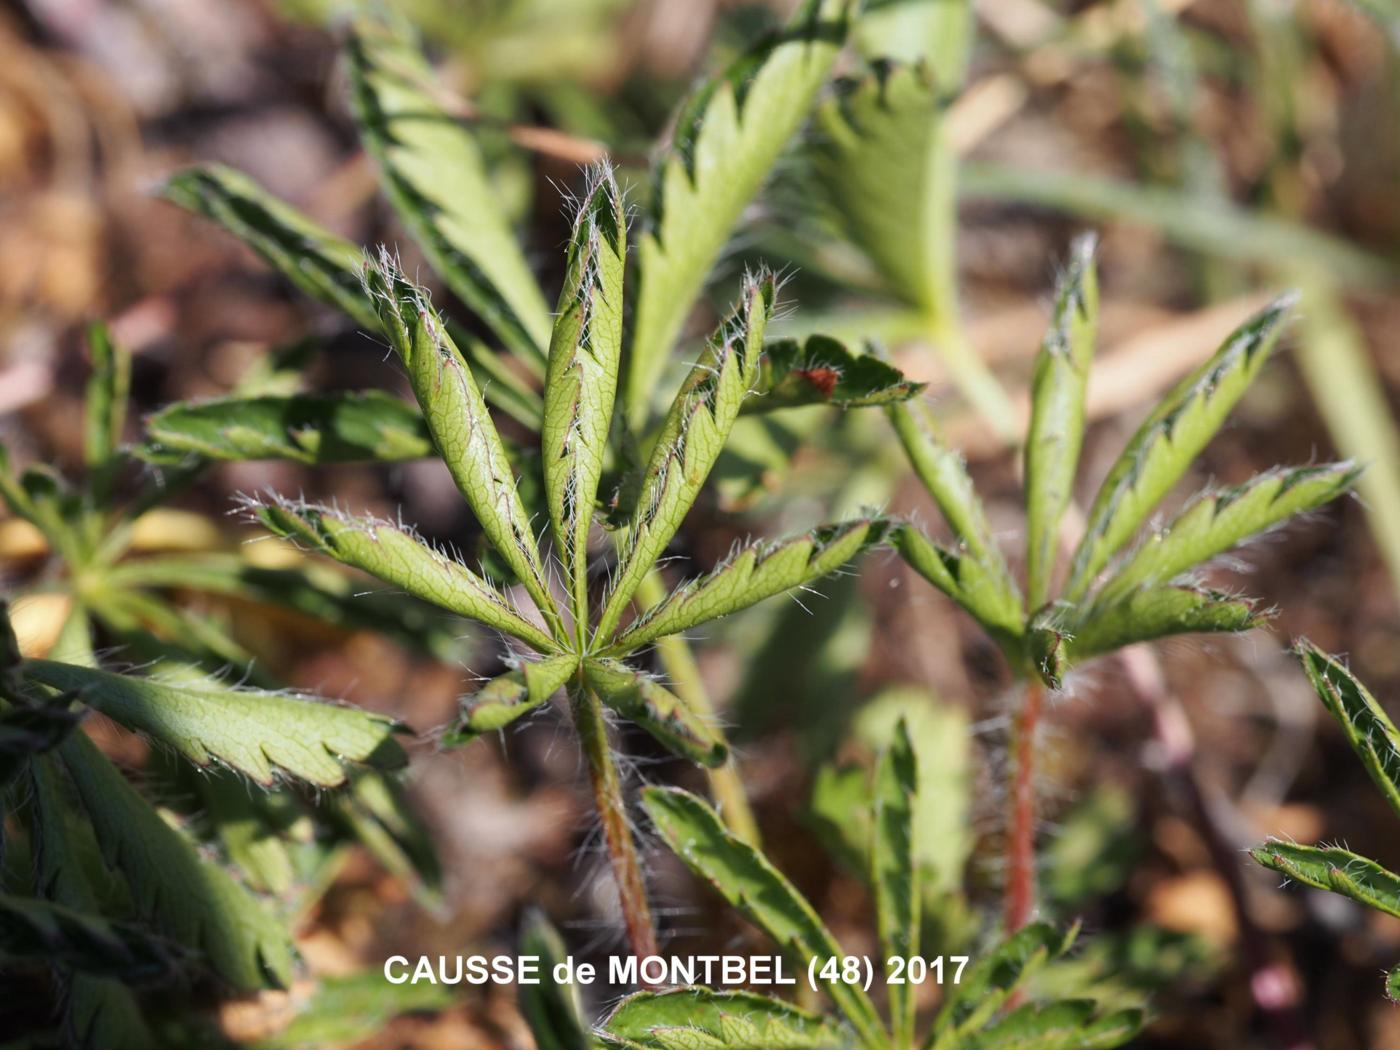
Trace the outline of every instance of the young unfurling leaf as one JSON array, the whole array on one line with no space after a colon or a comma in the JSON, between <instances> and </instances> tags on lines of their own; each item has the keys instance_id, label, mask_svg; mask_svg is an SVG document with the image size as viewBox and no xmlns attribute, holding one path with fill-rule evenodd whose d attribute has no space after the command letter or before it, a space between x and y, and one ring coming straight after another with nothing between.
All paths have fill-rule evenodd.
<instances>
[{"instance_id":1,"label":"young unfurling leaf","mask_svg":"<svg viewBox=\"0 0 1400 1050\"><path fill-rule=\"evenodd\" d=\"M1097 327L1098 292L1093 260L1095 241L1088 235L1076 242L1068 268L1057 290L1051 324L1037 358L1031 386L1032 411L1025 449L1025 479L1027 526L1027 601L1032 610L1040 607L1049 596L1059 542L1060 517L1071 500L1085 425L1085 398Z\"/></svg>"},{"instance_id":2,"label":"young unfurling leaf","mask_svg":"<svg viewBox=\"0 0 1400 1050\"><path fill-rule=\"evenodd\" d=\"M1339 660L1326 654L1304 638L1295 642L1294 649L1316 693L1340 725L1355 753L1396 814L1400 817L1400 732L1373 695Z\"/></svg>"},{"instance_id":3,"label":"young unfurling leaf","mask_svg":"<svg viewBox=\"0 0 1400 1050\"><path fill-rule=\"evenodd\" d=\"M26 677L54 689L76 691L81 701L134 731L145 733L174 748L195 764L204 765L217 759L263 784L272 783L275 768L322 786L336 786L346 780L345 762L366 762L386 768L401 766L407 759L394 737L397 727L393 720L352 707L327 704L279 694L233 689L210 680L196 681L187 676L164 680L157 676L141 678L45 660L29 660L24 666Z\"/></svg>"},{"instance_id":4,"label":"young unfurling leaf","mask_svg":"<svg viewBox=\"0 0 1400 1050\"><path fill-rule=\"evenodd\" d=\"M811 335L802 340L786 339L770 342L765 348L757 383L741 410L747 414L764 413L808 405L827 404L848 408L884 405L909 399L924 389L925 384L910 381L899 371L872 353L854 353L838 340L822 335Z\"/></svg>"},{"instance_id":5,"label":"young unfurling leaf","mask_svg":"<svg viewBox=\"0 0 1400 1050\"><path fill-rule=\"evenodd\" d=\"M1162 585L1137 588L1109 604L1095 606L1087 612L1083 621L1073 621L1062 628L1066 641L1065 660L1076 662L1132 644L1177 634L1211 632L1236 632L1248 630L1267 620L1270 614L1257 608L1254 602L1221 593L1183 586Z\"/></svg>"},{"instance_id":6,"label":"young unfurling leaf","mask_svg":"<svg viewBox=\"0 0 1400 1050\"><path fill-rule=\"evenodd\" d=\"M146 457L162 461L191 454L219 460L285 459L308 464L366 461L396 461L433 456L434 447L424 419L412 405L379 390L349 393L221 398L207 401L176 403L151 415L145 425L151 444L142 452Z\"/></svg>"},{"instance_id":7,"label":"young unfurling leaf","mask_svg":"<svg viewBox=\"0 0 1400 1050\"><path fill-rule=\"evenodd\" d=\"M549 591L533 530L518 492L511 463L476 382L456 346L422 290L409 283L386 253L367 265L366 279L394 348L402 360L432 437L451 475L476 516L496 552L514 572L551 626L558 627L558 614Z\"/></svg>"},{"instance_id":8,"label":"young unfurling leaf","mask_svg":"<svg viewBox=\"0 0 1400 1050\"><path fill-rule=\"evenodd\" d=\"M542 366L551 331L548 307L500 206L473 135L440 105L431 90L432 72L418 50L385 25L363 20L356 25L346 49L356 115L365 146L379 163L385 189L402 221L447 285L491 327L501 341L524 361Z\"/></svg>"},{"instance_id":9,"label":"young unfurling leaf","mask_svg":"<svg viewBox=\"0 0 1400 1050\"><path fill-rule=\"evenodd\" d=\"M594 657L584 663L584 675L589 686L603 703L647 731L666 747L682 757L711 768L721 766L727 758L728 749L723 737L696 712L691 710L680 698L654 680L619 661Z\"/></svg>"},{"instance_id":10,"label":"young unfurling leaf","mask_svg":"<svg viewBox=\"0 0 1400 1050\"><path fill-rule=\"evenodd\" d=\"M296 540L347 565L360 569L421 599L523 640L541 653L558 649L549 635L523 617L492 584L456 560L422 542L410 532L388 522L370 518L357 518L330 508L306 505L275 497L270 503L256 507L259 520L275 533Z\"/></svg>"},{"instance_id":11,"label":"young unfurling leaf","mask_svg":"<svg viewBox=\"0 0 1400 1050\"><path fill-rule=\"evenodd\" d=\"M776 284L770 274L746 280L740 303L717 330L694 365L661 426L641 483L641 490L617 570L596 628L595 638L606 642L616 629L626 605L671 540L700 491L722 449L742 405L757 376L765 329L774 307Z\"/></svg>"},{"instance_id":12,"label":"young unfurling leaf","mask_svg":"<svg viewBox=\"0 0 1400 1050\"><path fill-rule=\"evenodd\" d=\"M1170 524L1150 535L1102 587L1095 599L1097 604L1116 597L1135 587L1168 582L1228 551L1247 538L1264 533L1291 517L1316 509L1350 490L1359 476L1360 469L1347 462L1317 466L1277 469L1260 474L1238 487L1198 495Z\"/></svg>"},{"instance_id":13,"label":"young unfurling leaf","mask_svg":"<svg viewBox=\"0 0 1400 1050\"><path fill-rule=\"evenodd\" d=\"M1181 382L1150 414L1109 472L1087 516L1086 531L1074 555L1066 597L1073 602L1083 596L1112 556L1126 544L1213 436L1268 359L1281 332L1292 301L1282 297L1234 331L1211 359Z\"/></svg>"},{"instance_id":14,"label":"young unfurling leaf","mask_svg":"<svg viewBox=\"0 0 1400 1050\"><path fill-rule=\"evenodd\" d=\"M871 879L875 894L876 920L882 956L910 959L919 952L920 890L915 862L919 847L915 843L918 784L918 766L906 724L901 718L888 747L876 767L873 795L873 832L871 848ZM896 1046L912 1046L917 1005L912 983L889 984L891 1031Z\"/></svg>"},{"instance_id":15,"label":"young unfurling leaf","mask_svg":"<svg viewBox=\"0 0 1400 1050\"><path fill-rule=\"evenodd\" d=\"M757 850L728 833L716 812L696 797L682 790L651 787L643 791L643 804L657 830L670 848L695 874L706 880L731 904L766 933L803 968L812 957L827 959L843 955L839 946L805 898ZM833 1002L837 1005L867 1046L889 1046L872 1002L860 987L838 981L825 986Z\"/></svg>"},{"instance_id":16,"label":"young unfurling leaf","mask_svg":"<svg viewBox=\"0 0 1400 1050\"><path fill-rule=\"evenodd\" d=\"M587 545L607 449L620 364L623 317L623 284L626 244L626 224L621 195L610 168L595 169L578 212L568 250L567 269L550 344L545 393L545 412L541 436L544 475L551 521L572 589L577 632L586 631L588 615Z\"/></svg>"},{"instance_id":17,"label":"young unfurling leaf","mask_svg":"<svg viewBox=\"0 0 1400 1050\"><path fill-rule=\"evenodd\" d=\"M638 243L640 288L630 349L626 398L634 427L644 421L666 361L708 273L740 213L761 186L788 140L801 126L845 38L853 0L806 0L782 33L741 57L723 74L703 84L685 104L676 123L672 148L660 158L653 175L653 221Z\"/></svg>"},{"instance_id":18,"label":"young unfurling leaf","mask_svg":"<svg viewBox=\"0 0 1400 1050\"><path fill-rule=\"evenodd\" d=\"M849 1040L837 1024L779 1000L744 991L715 991L697 986L661 992L639 992L621 1001L603 1024L605 1034L622 1041L619 1045L654 1050L680 1050L700 1046L717 1050L819 1050L842 1045Z\"/></svg>"},{"instance_id":19,"label":"young unfurling leaf","mask_svg":"<svg viewBox=\"0 0 1400 1050\"><path fill-rule=\"evenodd\" d=\"M754 543L740 548L710 573L682 584L630 625L618 638L610 650L618 653L632 651L660 637L675 634L748 607L776 594L811 583L840 569L860 553L883 540L890 527L886 518L864 518L818 528L791 538Z\"/></svg>"},{"instance_id":20,"label":"young unfurling leaf","mask_svg":"<svg viewBox=\"0 0 1400 1050\"><path fill-rule=\"evenodd\" d=\"M578 658L570 654L561 654L536 662L527 662L516 670L500 675L476 692L463 700L458 722L443 738L443 745L452 746L468 743L483 733L498 730L547 702L578 670Z\"/></svg>"}]
</instances>

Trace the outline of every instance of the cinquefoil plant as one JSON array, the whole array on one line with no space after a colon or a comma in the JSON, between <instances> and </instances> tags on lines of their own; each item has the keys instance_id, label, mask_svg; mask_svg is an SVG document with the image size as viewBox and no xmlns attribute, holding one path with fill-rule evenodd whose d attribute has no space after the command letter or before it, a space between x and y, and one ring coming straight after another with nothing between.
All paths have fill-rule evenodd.
<instances>
[{"instance_id":1,"label":"cinquefoil plant","mask_svg":"<svg viewBox=\"0 0 1400 1050\"><path fill-rule=\"evenodd\" d=\"M1377 700L1337 657L1326 654L1304 638L1294 642L1294 650L1320 700L1339 723L1352 749L1395 813L1400 816L1400 733ZM1372 859L1338 846L1312 846L1273 840L1250 851L1255 861L1301 884L1339 894L1385 914L1400 917L1400 876ZM1386 974L1385 991L1390 1000L1400 1003L1400 965Z\"/></svg>"},{"instance_id":2,"label":"cinquefoil plant","mask_svg":"<svg viewBox=\"0 0 1400 1050\"><path fill-rule=\"evenodd\" d=\"M168 194L236 233L302 288L387 337L408 373L420 411L377 394L240 398L172 407L151 419L148 432L162 454L301 460L443 458L507 576L517 581L538 615L523 614L491 580L425 544L403 526L273 497L257 513L274 530L513 638L538 656L471 697L449 742L501 727L568 685L634 947L643 955L655 949L651 922L602 716L603 705L636 722L680 754L717 768L712 783L728 820L747 838L757 837L743 794L680 635L686 630L832 572L885 534L886 522L872 516L814 530L791 540L745 546L710 574L668 593L655 570L741 414L811 404L886 405L918 390L885 364L822 337L763 346L777 285L763 274L745 279L739 304L712 336L664 414L653 415L656 388L684 322L735 222L802 121L844 38L849 3L805 3L788 28L699 89L683 109L670 147L659 154L647 224L637 237L635 305L624 341L623 287L628 234L621 194L610 171L594 172L578 210L556 314L551 314L493 195L476 138L437 105L422 56L380 25L360 25L346 49L360 130L400 218L439 274L507 352L500 354L435 310L386 253L362 267L362 254L230 171L197 170L175 177ZM589 539L601 508L615 526L616 564L601 594L595 596ZM539 460L501 438L487 402L539 435ZM654 644L681 697L624 662ZM539 514L548 516L554 559L534 534ZM645 611L629 623L633 602Z\"/></svg>"},{"instance_id":3,"label":"cinquefoil plant","mask_svg":"<svg viewBox=\"0 0 1400 1050\"><path fill-rule=\"evenodd\" d=\"M753 1048L834 1047L1034 1050L1115 1047L1127 1042L1142 1025L1141 1013L1131 1008L1104 1013L1089 998L1025 1002L1031 977L1070 948L1075 936L1035 923L995 944L963 970L955 957L942 962L944 998L939 1013L921 1039L917 1031L917 984L908 976L919 972L920 945L922 882L928 873L919 858L919 759L903 719L875 768L871 790L869 858L880 953L872 965L905 980L888 982L888 1014L883 1020L859 978L853 981L841 947L811 905L761 853L726 830L715 812L700 799L679 789L647 788L643 802L656 828L678 857L776 943L804 977L812 963L838 1016L822 1016L766 996L696 987L638 993L623 1001L601 1026L601 1041L606 1046L676 1050L697 1045Z\"/></svg>"},{"instance_id":4,"label":"cinquefoil plant","mask_svg":"<svg viewBox=\"0 0 1400 1050\"><path fill-rule=\"evenodd\" d=\"M1028 921L1034 907L1034 739L1046 687L1058 691L1072 666L1133 644L1181 633L1248 630L1269 616L1252 601L1204 587L1200 577L1210 560L1298 514L1317 508L1351 488L1359 471L1348 462L1268 471L1237 487L1200 492L1169 522L1152 525L1140 543L1121 555L1222 424L1268 359L1286 319L1289 299L1277 300L1231 334L1216 353L1160 400L1114 463L1089 508L1062 586L1055 587L1063 521L1070 507L1085 424L1084 405L1096 331L1097 289L1091 238L1078 241L1055 296L1051 325L1034 366L1031 415L1024 453L1026 528L1024 592L1012 575L960 457L941 440L927 406L910 402L887 410L912 464L954 535L955 546L940 545L914 525L900 526L893 541L909 564L974 617L999 646L1025 688L1014 730L1005 923L1012 932Z\"/></svg>"}]
</instances>

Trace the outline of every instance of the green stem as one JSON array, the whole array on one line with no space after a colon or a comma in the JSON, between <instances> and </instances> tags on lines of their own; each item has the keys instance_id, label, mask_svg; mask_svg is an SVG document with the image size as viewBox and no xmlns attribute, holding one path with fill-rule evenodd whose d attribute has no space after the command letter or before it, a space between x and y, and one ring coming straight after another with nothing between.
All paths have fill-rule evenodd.
<instances>
[{"instance_id":1,"label":"green stem","mask_svg":"<svg viewBox=\"0 0 1400 1050\"><path fill-rule=\"evenodd\" d=\"M619 776L611 753L605 719L598 698L578 681L570 686L571 710L581 746L587 761L598 814L601 819L612 871L618 890L624 922L632 952L640 958L658 954L654 924L647 898L645 884L627 814Z\"/></svg>"},{"instance_id":2,"label":"green stem","mask_svg":"<svg viewBox=\"0 0 1400 1050\"><path fill-rule=\"evenodd\" d=\"M674 692L690 709L713 723L716 719L716 709L705 687L691 648L682 636L673 635L657 640L657 651ZM736 761L730 756L721 767L706 770L713 797L724 822L736 836L757 849L761 844L760 833ZM653 571L646 575L636 593L635 600L643 612L665 599L666 591L659 574Z\"/></svg>"}]
</instances>

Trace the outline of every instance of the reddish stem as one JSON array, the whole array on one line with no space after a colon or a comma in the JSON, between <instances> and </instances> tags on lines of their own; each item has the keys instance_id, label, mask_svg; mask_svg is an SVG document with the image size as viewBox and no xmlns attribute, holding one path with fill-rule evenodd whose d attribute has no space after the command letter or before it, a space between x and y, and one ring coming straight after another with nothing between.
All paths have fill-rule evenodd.
<instances>
[{"instance_id":1,"label":"reddish stem","mask_svg":"<svg viewBox=\"0 0 1400 1050\"><path fill-rule=\"evenodd\" d=\"M587 760L597 811L601 820L611 868L619 893L622 913L632 953L641 958L659 954L653 921L648 902L645 884L626 811L619 776L611 755L606 726L599 701L583 687L577 686L571 691L571 708L582 748Z\"/></svg>"},{"instance_id":2,"label":"reddish stem","mask_svg":"<svg viewBox=\"0 0 1400 1050\"><path fill-rule=\"evenodd\" d=\"M1044 700L1044 686L1037 680L1029 678L1023 704L1017 716L1013 744L1010 828L1008 835L1008 865L1004 896L1004 921L1006 934L1014 933L1028 924L1035 907L1035 833L1036 809L1034 787L1034 767L1036 735Z\"/></svg>"}]
</instances>

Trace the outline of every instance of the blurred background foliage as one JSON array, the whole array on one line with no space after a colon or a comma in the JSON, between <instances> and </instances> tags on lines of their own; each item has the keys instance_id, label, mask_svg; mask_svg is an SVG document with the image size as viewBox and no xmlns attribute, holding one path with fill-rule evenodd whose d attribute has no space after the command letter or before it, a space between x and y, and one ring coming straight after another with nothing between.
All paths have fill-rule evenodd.
<instances>
[{"instance_id":1,"label":"blurred background foliage","mask_svg":"<svg viewBox=\"0 0 1400 1050\"><path fill-rule=\"evenodd\" d=\"M1288 344L1183 488L1241 481L1272 463L1350 456L1370 463L1357 500L1263 543L1219 572L1281 607L1276 634L1170 645L1159 669L1196 741L1194 773L1223 841L1238 852L1270 834L1361 843L1395 868L1387 814L1282 649L1290 633L1343 653L1381 699L1400 695L1400 445L1395 424L1400 377L1400 9L1388 0L872 0L831 91L728 247L709 301L726 303L747 262L786 266L787 328L879 342L911 377L930 382L945 431L967 454L997 530L1018 533L1015 438L1025 427L1029 367L1043 329L1057 261L1086 225L1101 230L1102 323L1083 476L1095 482L1149 404L1280 286L1301 290L1301 318ZM353 242L397 244L411 274L417 261L357 143L338 57L339 20L361 6L332 0L25 0L0 12L0 436L14 461L76 472L83 459L84 324L102 316L133 354L131 441L143 415L172 400L228 393L305 340L317 388L403 387L380 347L287 287L234 241L153 195L166 176L192 161L230 163ZM1400 954L1400 923L1311 893L1278 894L1271 874L1223 862L1170 764L1161 710L1139 704L1131 670L1107 664L1053 708L1042 777L1047 820L1043 883L1051 918L1086 921L1079 954L1043 975L1066 990L1104 979L1125 1004L1151 993L1154 1018L1140 1046L1277 1046L1250 997L1260 949L1296 982L1299 1012L1322 1048L1400 1046L1400 1016L1380 999L1376 975ZM810 599L756 609L696 640L697 674L727 713L769 851L852 951L871 947L854 821L869 764L901 713L942 762L926 820L958 845L934 858L927 944L975 945L999 880L1005 680L988 642L893 558L876 557ZM406 793L439 847L441 909L351 833L319 838L342 854L299 920L302 978L287 992L236 1000L191 987L194 1019L165 1000L172 1031L263 1045L531 1045L510 989L388 994L374 973L386 954L513 950L522 908L541 906L579 954L616 950L615 917L575 761L546 716L494 743L447 755L419 743ZM581 163L608 152L619 165L634 208L645 208L647 149L690 84L782 18L790 4L666 0L407 0L387 7L423 34L455 111L480 132L495 184L551 292ZM267 678L345 698L429 732L452 717L464 674L494 674L500 658L486 637L420 638L425 654L359 622L252 596L162 584L162 599L227 635ZM699 508L678 552L691 566L710 566L744 535L788 531L871 502L934 519L880 417L805 410L742 422L744 455L723 460L719 498ZM388 467L239 463L212 468L169 509L135 519L131 557L236 556L248 572L314 575L325 570L226 519L233 494L270 485L417 522L434 540L468 543L475 533L439 464L424 460ZM25 652L47 652L68 612L60 564L25 523L0 519L0 570ZM674 949L758 946L753 930L713 907L659 847L653 873ZM0 989L0 1032L23 1032L48 1017L44 980L25 974ZM156 782L170 776L141 740L95 718L87 728L116 762ZM640 777L691 782L696 776L635 736ZM885 82L865 64L881 56L926 64L917 76ZM190 785L172 785L170 818L198 822ZM21 878L28 860L13 842L5 870Z\"/></svg>"}]
</instances>

